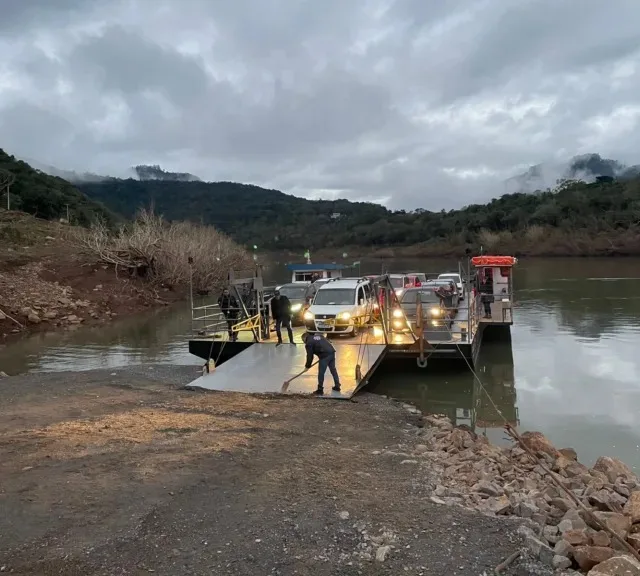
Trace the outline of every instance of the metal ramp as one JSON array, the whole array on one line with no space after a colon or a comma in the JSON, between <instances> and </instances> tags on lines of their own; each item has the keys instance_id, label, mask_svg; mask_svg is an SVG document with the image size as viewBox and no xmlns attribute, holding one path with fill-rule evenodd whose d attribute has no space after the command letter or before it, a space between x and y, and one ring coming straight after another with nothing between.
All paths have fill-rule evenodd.
<instances>
[{"instance_id":1,"label":"metal ramp","mask_svg":"<svg viewBox=\"0 0 640 576\"><path fill-rule=\"evenodd\" d=\"M257 343L230 359L210 373L202 376L190 383L187 388L246 393L309 394L313 393L317 386L317 366L296 378L285 388L284 383L304 370L306 356L304 345L293 346L287 343L277 347L269 343ZM329 371L326 372L324 386L326 398L343 399L350 399L360 387L366 384L370 375L380 362L387 347L385 344L368 344L362 347L355 343L332 343L336 349L336 367L341 380L341 393L332 392L333 380ZM356 365L360 365L361 379L356 379Z\"/></svg>"}]
</instances>

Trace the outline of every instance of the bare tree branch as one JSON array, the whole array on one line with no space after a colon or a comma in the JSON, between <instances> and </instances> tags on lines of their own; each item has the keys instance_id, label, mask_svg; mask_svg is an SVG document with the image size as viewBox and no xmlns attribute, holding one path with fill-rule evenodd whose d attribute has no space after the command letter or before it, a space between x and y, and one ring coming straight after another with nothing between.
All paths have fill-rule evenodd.
<instances>
[{"instance_id":1,"label":"bare tree branch","mask_svg":"<svg viewBox=\"0 0 640 576\"><path fill-rule=\"evenodd\" d=\"M128 269L129 273L144 276L157 283L168 286L184 286L188 284L192 273L194 290L209 290L225 284L229 269L245 266L251 262L249 255L233 241L213 228L186 222L168 223L151 211L143 210L133 223L122 226L113 234L104 223L96 223L90 229L76 232L72 240L80 250L98 257L102 261L119 269Z\"/></svg>"}]
</instances>

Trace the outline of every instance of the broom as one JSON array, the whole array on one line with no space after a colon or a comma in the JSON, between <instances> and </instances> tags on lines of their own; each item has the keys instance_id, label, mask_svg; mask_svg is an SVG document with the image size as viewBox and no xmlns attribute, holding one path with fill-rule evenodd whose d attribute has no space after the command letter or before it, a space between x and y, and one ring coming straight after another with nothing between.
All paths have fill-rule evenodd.
<instances>
[{"instance_id":1,"label":"broom","mask_svg":"<svg viewBox=\"0 0 640 576\"><path fill-rule=\"evenodd\" d=\"M295 375L289 379L284 381L283 386L281 391L286 392L291 382L306 372L307 372L308 369L304 369L304 370ZM310 369L319 363L317 361L313 363L309 369Z\"/></svg>"}]
</instances>

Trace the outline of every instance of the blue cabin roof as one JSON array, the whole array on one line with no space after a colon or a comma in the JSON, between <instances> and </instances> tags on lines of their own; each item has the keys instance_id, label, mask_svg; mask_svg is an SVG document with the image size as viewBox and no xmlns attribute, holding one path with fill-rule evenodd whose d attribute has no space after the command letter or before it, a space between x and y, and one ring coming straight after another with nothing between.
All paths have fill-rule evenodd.
<instances>
[{"instance_id":1,"label":"blue cabin roof","mask_svg":"<svg viewBox=\"0 0 640 576\"><path fill-rule=\"evenodd\" d=\"M328 264L287 264L286 266L288 270L293 271L307 271L330 270L342 270L348 267L341 264L330 263Z\"/></svg>"}]
</instances>

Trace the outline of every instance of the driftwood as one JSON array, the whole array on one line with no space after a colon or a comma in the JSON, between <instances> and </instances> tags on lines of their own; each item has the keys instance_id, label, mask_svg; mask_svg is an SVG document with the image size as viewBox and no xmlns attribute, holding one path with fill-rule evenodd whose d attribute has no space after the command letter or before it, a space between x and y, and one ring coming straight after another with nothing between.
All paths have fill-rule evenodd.
<instances>
[{"instance_id":1,"label":"driftwood","mask_svg":"<svg viewBox=\"0 0 640 576\"><path fill-rule=\"evenodd\" d=\"M26 328L25 327L24 325L14 318L5 312L4 310L0 309L0 313L1 313L7 318L13 322L17 325L22 329Z\"/></svg>"},{"instance_id":2,"label":"driftwood","mask_svg":"<svg viewBox=\"0 0 640 576\"><path fill-rule=\"evenodd\" d=\"M502 562L496 566L495 570L495 574L501 574L505 570L520 556L522 552L521 550L517 550L517 551L513 553Z\"/></svg>"}]
</instances>

